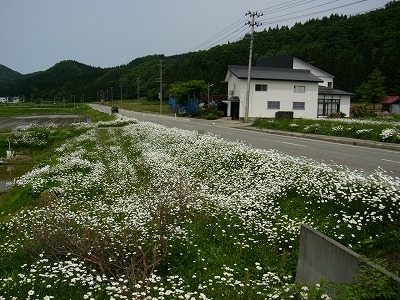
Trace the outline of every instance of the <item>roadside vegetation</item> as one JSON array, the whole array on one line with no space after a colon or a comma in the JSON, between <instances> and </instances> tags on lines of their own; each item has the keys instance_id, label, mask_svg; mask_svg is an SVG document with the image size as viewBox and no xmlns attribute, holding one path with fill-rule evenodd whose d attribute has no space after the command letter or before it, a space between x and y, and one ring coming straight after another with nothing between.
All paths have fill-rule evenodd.
<instances>
[{"instance_id":1,"label":"roadside vegetation","mask_svg":"<svg viewBox=\"0 0 400 300\"><path fill-rule=\"evenodd\" d=\"M330 166L305 159L290 157L274 151L258 150L242 143L229 142L212 135L164 127L148 123L136 123L134 119L118 118L111 121L103 121L87 125L79 124L60 130L76 132L62 143L48 143L49 136L44 135L23 145L27 149L39 147L48 152L47 159L19 179L0 205L0 299L89 299L329 299L323 289L330 285L322 283L310 289L294 282L297 261L300 223L307 223L334 239L371 259L377 259L393 273L400 273L398 246L400 242L399 221L400 181L380 171L370 175L352 172L339 166ZM355 286L343 288L340 297L347 300L349 295L363 299L373 296L396 299L398 293L381 279L370 285L368 290L362 289L369 277L364 278Z\"/></svg>"},{"instance_id":2,"label":"roadside vegetation","mask_svg":"<svg viewBox=\"0 0 400 300\"><path fill-rule=\"evenodd\" d=\"M108 102L103 105L111 106L117 106L120 108L139 112L159 114L160 112L160 102L156 100L149 100L145 98L141 98L139 99ZM214 120L220 118L224 115L224 111L219 110L216 105L210 105L203 109L199 106L197 110L193 112L189 113L177 113L177 115L186 117L203 118L210 120ZM169 102L167 101L163 101L162 106L162 114L167 115L173 115L176 113L174 111L170 111Z\"/></svg>"},{"instance_id":3,"label":"roadside vegetation","mask_svg":"<svg viewBox=\"0 0 400 300\"><path fill-rule=\"evenodd\" d=\"M294 132L305 133L361 139L392 143L400 143L400 114L394 114L385 114L377 115L373 117L347 118L310 119L259 119L255 120L252 126L260 128Z\"/></svg>"},{"instance_id":4,"label":"roadside vegetation","mask_svg":"<svg viewBox=\"0 0 400 300\"><path fill-rule=\"evenodd\" d=\"M104 104L111 107L113 106L117 106L120 108L128 110L142 112L159 114L160 112L160 102L156 100L149 100L146 98L138 98L140 99L126 100L115 100L112 102L108 102ZM168 101L163 101L162 104L162 113L164 114L168 114L169 112L169 105Z\"/></svg>"}]
</instances>

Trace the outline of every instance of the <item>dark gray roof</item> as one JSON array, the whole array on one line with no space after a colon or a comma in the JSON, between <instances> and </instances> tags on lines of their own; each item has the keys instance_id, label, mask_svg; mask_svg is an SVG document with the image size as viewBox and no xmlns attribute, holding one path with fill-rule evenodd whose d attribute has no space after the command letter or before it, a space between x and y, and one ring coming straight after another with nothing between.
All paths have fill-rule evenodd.
<instances>
[{"instance_id":1,"label":"dark gray roof","mask_svg":"<svg viewBox=\"0 0 400 300\"><path fill-rule=\"evenodd\" d=\"M318 92L319 94L330 95L347 95L352 96L355 94L348 92L331 88L324 86L319 86L318 88Z\"/></svg>"},{"instance_id":2,"label":"dark gray roof","mask_svg":"<svg viewBox=\"0 0 400 300\"><path fill-rule=\"evenodd\" d=\"M261 67L251 67L251 79L266 80L275 80L292 81L315 82L324 82L320 78L312 74L311 74L310 70L294 69L279 68ZM246 79L248 76L248 66L228 65L228 70L234 74L237 78L242 79Z\"/></svg>"}]
</instances>

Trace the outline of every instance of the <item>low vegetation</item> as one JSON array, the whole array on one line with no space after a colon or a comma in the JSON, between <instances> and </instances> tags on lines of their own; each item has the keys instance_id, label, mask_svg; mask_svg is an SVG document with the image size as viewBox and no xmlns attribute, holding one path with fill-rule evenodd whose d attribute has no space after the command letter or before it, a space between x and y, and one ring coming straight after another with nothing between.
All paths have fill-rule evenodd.
<instances>
[{"instance_id":1,"label":"low vegetation","mask_svg":"<svg viewBox=\"0 0 400 300\"><path fill-rule=\"evenodd\" d=\"M387 262L392 272L400 273L398 246L400 242L399 216L400 181L380 171L368 175L281 154L275 151L258 150L242 143L229 142L209 134L180 130L118 117L115 121L100 122L89 125L77 124L68 130L83 130L61 144L57 144L50 158L16 181L15 186L0 208L0 299L7 299L196 299L330 299L323 291L323 284L310 288L293 282L297 261L300 223L306 223L367 257ZM393 291L379 285L370 285L370 295L396 299ZM360 290L353 288L348 290L352 297L360 297ZM39 140L33 138L27 147L38 147ZM49 149L56 144L44 143Z\"/></svg>"},{"instance_id":2,"label":"low vegetation","mask_svg":"<svg viewBox=\"0 0 400 300\"><path fill-rule=\"evenodd\" d=\"M400 143L400 114L392 114L390 115L371 118L340 118L318 119L297 119L293 120L284 118L271 120L272 119L257 119L253 124L253 126L260 128L315 134L333 136L347 137L352 138L370 140L383 142Z\"/></svg>"}]
</instances>

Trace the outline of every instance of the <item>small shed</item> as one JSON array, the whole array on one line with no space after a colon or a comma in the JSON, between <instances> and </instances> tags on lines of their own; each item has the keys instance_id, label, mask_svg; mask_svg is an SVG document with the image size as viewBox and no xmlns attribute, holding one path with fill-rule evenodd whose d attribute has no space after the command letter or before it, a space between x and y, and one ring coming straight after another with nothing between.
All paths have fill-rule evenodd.
<instances>
[{"instance_id":1,"label":"small shed","mask_svg":"<svg viewBox=\"0 0 400 300\"><path fill-rule=\"evenodd\" d=\"M382 104L382 111L386 111L392 113L400 113L400 96L396 95L393 95L389 96L381 102Z\"/></svg>"}]
</instances>

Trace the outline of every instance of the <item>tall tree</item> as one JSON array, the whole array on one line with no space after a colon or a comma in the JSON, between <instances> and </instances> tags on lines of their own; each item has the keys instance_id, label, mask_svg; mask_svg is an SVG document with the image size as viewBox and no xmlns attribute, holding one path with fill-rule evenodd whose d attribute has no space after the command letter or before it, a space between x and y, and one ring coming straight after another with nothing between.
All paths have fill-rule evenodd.
<instances>
[{"instance_id":1,"label":"tall tree","mask_svg":"<svg viewBox=\"0 0 400 300\"><path fill-rule=\"evenodd\" d=\"M374 104L374 110L375 108L375 104L380 102L386 98L387 94L385 87L385 78L379 70L376 68L368 77L368 81L362 84L357 90L357 91L361 96L363 98L361 99Z\"/></svg>"},{"instance_id":2,"label":"tall tree","mask_svg":"<svg viewBox=\"0 0 400 300\"><path fill-rule=\"evenodd\" d=\"M187 100L192 99L200 99L202 95L206 95L207 91L207 85L204 80L191 80L193 81L183 82L184 83L179 82L172 84L169 90L169 95L174 98L176 99L177 103L185 103Z\"/></svg>"}]
</instances>

